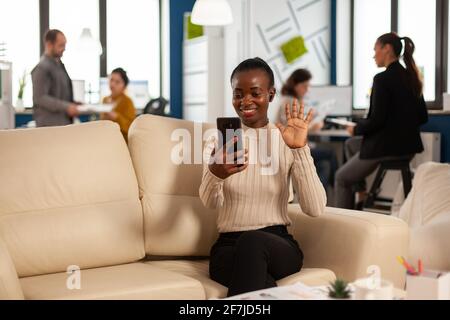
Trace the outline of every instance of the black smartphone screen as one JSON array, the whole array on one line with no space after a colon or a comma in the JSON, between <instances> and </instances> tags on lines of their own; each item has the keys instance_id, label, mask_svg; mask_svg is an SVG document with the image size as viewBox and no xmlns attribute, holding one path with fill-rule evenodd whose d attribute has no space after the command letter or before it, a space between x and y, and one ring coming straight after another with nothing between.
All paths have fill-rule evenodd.
<instances>
[{"instance_id":1,"label":"black smartphone screen","mask_svg":"<svg viewBox=\"0 0 450 320\"><path fill-rule=\"evenodd\" d=\"M219 141L222 144L218 147L222 147L226 144L236 136L238 137L238 141L234 145L234 147L230 148L226 153L231 153L243 150L242 127L240 118L236 117L231 117L229 118L217 118L217 128L220 134Z\"/></svg>"}]
</instances>

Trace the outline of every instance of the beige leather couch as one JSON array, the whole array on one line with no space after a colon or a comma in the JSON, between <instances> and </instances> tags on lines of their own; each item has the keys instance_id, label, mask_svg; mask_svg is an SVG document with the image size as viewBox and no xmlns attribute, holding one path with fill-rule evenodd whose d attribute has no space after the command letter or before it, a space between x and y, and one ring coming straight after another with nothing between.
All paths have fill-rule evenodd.
<instances>
[{"instance_id":1,"label":"beige leather couch","mask_svg":"<svg viewBox=\"0 0 450 320\"><path fill-rule=\"evenodd\" d=\"M414 177L413 186L411 191L398 212L394 212L393 215L405 221L410 228L409 261L417 266L417 261L421 259L425 268L430 269L446 271L450 271L450 236L449 232L450 228L450 164L427 162L418 167Z\"/></svg>"},{"instance_id":2,"label":"beige leather couch","mask_svg":"<svg viewBox=\"0 0 450 320\"><path fill-rule=\"evenodd\" d=\"M217 237L215 221L217 212L205 209L197 195L201 179L201 165L174 165L170 159L173 147L179 143L171 140L173 130L183 128L194 135L194 123L153 116L141 116L133 123L129 136L129 149L125 143L117 125L111 122L98 122L62 127L0 131L0 299L199 299L224 297L227 289L208 278L208 257L210 247ZM396 263L396 255L407 255L408 229L405 223L398 219L379 215L328 208L323 216L316 219L305 217L297 206L292 206L289 211L294 222L291 230L305 252L305 268L299 273L279 281L280 285L301 281L311 285L326 284L337 276L351 281L367 275L367 268L372 265L379 265L383 277L393 281L398 288L404 285L403 269ZM78 266L81 270L72 272Z\"/></svg>"}]
</instances>

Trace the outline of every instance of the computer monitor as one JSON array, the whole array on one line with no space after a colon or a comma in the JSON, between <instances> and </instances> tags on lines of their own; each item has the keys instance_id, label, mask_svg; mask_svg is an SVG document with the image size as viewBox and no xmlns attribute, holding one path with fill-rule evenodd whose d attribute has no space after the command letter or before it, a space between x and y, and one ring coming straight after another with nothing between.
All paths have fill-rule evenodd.
<instances>
[{"instance_id":1,"label":"computer monitor","mask_svg":"<svg viewBox=\"0 0 450 320\"><path fill-rule=\"evenodd\" d=\"M12 93L12 63L10 62L0 61L0 130L7 129L11 129L15 127L15 111L13 106Z\"/></svg>"},{"instance_id":2,"label":"computer monitor","mask_svg":"<svg viewBox=\"0 0 450 320\"><path fill-rule=\"evenodd\" d=\"M84 103L86 102L85 95L85 81L83 80L72 80L73 96L74 101Z\"/></svg>"},{"instance_id":3,"label":"computer monitor","mask_svg":"<svg viewBox=\"0 0 450 320\"><path fill-rule=\"evenodd\" d=\"M150 100L150 96L148 90L148 80L130 80L127 89L127 94L132 100L136 108L143 109ZM100 95L102 100L105 97L110 95L109 82L109 78L100 78Z\"/></svg>"},{"instance_id":4,"label":"computer monitor","mask_svg":"<svg viewBox=\"0 0 450 320\"><path fill-rule=\"evenodd\" d=\"M342 117L348 117L352 115L353 94L351 86L312 86L307 94L305 98L305 106L310 107L315 109L317 114L323 117L329 116Z\"/></svg>"}]
</instances>

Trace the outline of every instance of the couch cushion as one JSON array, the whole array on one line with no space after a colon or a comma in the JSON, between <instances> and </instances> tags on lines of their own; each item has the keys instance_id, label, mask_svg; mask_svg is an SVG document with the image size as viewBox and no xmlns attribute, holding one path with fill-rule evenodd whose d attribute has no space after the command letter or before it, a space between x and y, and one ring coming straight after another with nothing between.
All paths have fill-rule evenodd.
<instances>
[{"instance_id":1,"label":"couch cushion","mask_svg":"<svg viewBox=\"0 0 450 320\"><path fill-rule=\"evenodd\" d=\"M426 225L439 216L448 214L450 206L450 176L450 165L446 164L427 162L418 167L414 177L413 187L406 200L396 215L407 223L412 228L418 227Z\"/></svg>"},{"instance_id":2,"label":"couch cushion","mask_svg":"<svg viewBox=\"0 0 450 320\"><path fill-rule=\"evenodd\" d=\"M66 285L69 275L66 273L61 273L30 277L20 279L24 294L26 299L37 299L41 300L60 299L168 299L204 299L205 297L203 288L199 282L183 275L142 263L133 263L131 264L100 268L83 270L80 273L80 289L75 289L69 290Z\"/></svg>"},{"instance_id":3,"label":"couch cushion","mask_svg":"<svg viewBox=\"0 0 450 320\"><path fill-rule=\"evenodd\" d=\"M179 273L197 280L202 283L205 293L207 299L216 298L224 298L227 294L227 288L209 278L209 264L208 260L165 260L163 261L148 261L147 264L163 269ZM307 285L315 286L327 284L335 279L335 275L332 271L325 269L316 269L310 268L308 269L304 269L300 272L280 280L276 282L280 286L293 284L297 282L301 282Z\"/></svg>"},{"instance_id":4,"label":"couch cushion","mask_svg":"<svg viewBox=\"0 0 450 320\"><path fill-rule=\"evenodd\" d=\"M24 298L20 283L18 277L8 250L0 236L0 300L23 300Z\"/></svg>"},{"instance_id":5,"label":"couch cushion","mask_svg":"<svg viewBox=\"0 0 450 320\"><path fill-rule=\"evenodd\" d=\"M211 126L185 121L149 115L142 115L133 122L129 132L129 147L139 184L140 194L144 214L145 234L145 247L147 255L170 256L208 256L210 248L217 238L217 229L216 224L217 212L204 207L198 195L202 174L202 166L201 161L203 145L201 132L211 128ZM179 152L175 147L180 145L180 141L184 141L191 150L191 154L185 153L190 162L178 164L171 156L178 156ZM194 145L194 135L199 133L199 138L195 139L199 143ZM183 140L178 140L179 136L184 136Z\"/></svg>"},{"instance_id":6,"label":"couch cushion","mask_svg":"<svg viewBox=\"0 0 450 320\"><path fill-rule=\"evenodd\" d=\"M65 272L68 266L76 265L82 268L90 268L134 262L144 257L142 210L140 205L137 181L127 147L117 124L107 121L101 121L70 126L0 131L0 234L5 241L20 277L59 272Z\"/></svg>"}]
</instances>

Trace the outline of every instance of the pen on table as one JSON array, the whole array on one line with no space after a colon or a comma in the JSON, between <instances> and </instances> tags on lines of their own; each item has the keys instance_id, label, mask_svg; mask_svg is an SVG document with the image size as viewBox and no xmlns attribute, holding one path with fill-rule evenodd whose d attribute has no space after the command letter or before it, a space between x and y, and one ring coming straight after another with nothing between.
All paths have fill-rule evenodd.
<instances>
[{"instance_id":1,"label":"pen on table","mask_svg":"<svg viewBox=\"0 0 450 320\"><path fill-rule=\"evenodd\" d=\"M418 270L419 274L422 274L423 272L423 264L421 259L419 259L418 262Z\"/></svg>"},{"instance_id":2,"label":"pen on table","mask_svg":"<svg viewBox=\"0 0 450 320\"><path fill-rule=\"evenodd\" d=\"M412 275L417 274L416 270L410 265L409 265L403 257L397 257L397 259L400 263L401 264L405 267L410 275Z\"/></svg>"}]
</instances>

